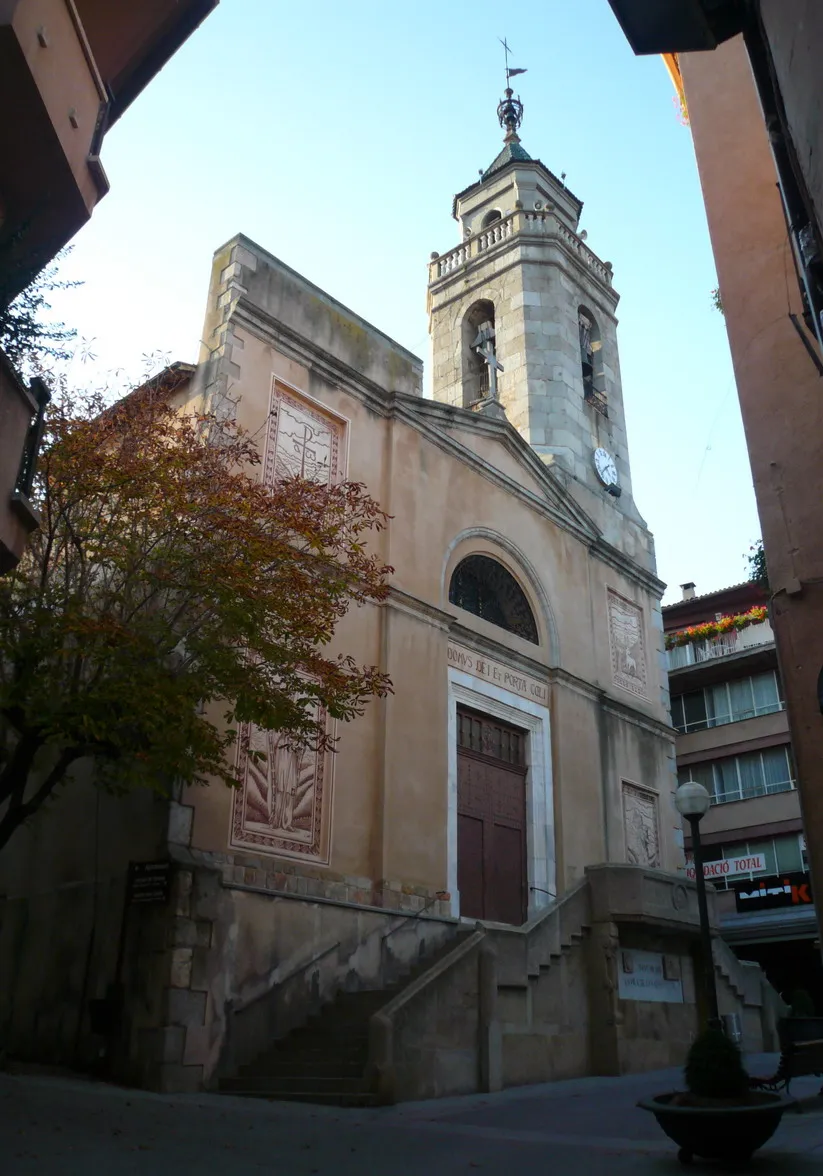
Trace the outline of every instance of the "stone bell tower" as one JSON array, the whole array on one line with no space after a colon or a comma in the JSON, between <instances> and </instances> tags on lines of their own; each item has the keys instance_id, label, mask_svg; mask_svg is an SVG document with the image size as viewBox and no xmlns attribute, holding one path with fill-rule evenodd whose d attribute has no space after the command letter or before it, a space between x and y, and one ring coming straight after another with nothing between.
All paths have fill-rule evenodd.
<instances>
[{"instance_id":1,"label":"stone bell tower","mask_svg":"<svg viewBox=\"0 0 823 1176\"><path fill-rule=\"evenodd\" d=\"M609 493L617 509L634 514L619 369L615 312L619 297L612 286L612 267L592 253L578 229L582 203L542 162L529 156L518 137L524 106L513 94L507 72L507 87L497 115L505 133L503 149L476 182L454 196L453 215L460 227L462 242L446 254L431 254L428 291L433 355L433 396L437 400L508 419L547 464L558 466L597 494Z\"/></svg>"}]
</instances>

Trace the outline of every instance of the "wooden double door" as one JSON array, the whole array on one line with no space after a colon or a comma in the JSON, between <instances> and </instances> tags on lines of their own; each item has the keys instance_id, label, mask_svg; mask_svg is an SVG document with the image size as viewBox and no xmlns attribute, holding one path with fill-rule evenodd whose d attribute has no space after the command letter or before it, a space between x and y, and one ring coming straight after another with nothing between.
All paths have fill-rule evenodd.
<instances>
[{"instance_id":1,"label":"wooden double door","mask_svg":"<svg viewBox=\"0 0 823 1176\"><path fill-rule=\"evenodd\" d=\"M458 707L458 881L461 916L519 925L525 921L527 910L526 830L526 736L524 732L474 711Z\"/></svg>"}]
</instances>

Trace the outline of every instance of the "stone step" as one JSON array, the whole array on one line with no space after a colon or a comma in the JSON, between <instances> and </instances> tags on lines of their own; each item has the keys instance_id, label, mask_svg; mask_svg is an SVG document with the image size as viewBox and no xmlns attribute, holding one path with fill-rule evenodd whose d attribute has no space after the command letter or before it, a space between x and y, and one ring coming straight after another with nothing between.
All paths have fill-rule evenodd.
<instances>
[{"instance_id":1,"label":"stone step","mask_svg":"<svg viewBox=\"0 0 823 1176\"><path fill-rule=\"evenodd\" d=\"M272 1095L299 1093L325 1094L330 1093L334 1095L368 1093L362 1074L353 1076L343 1074L327 1075L305 1074L293 1074L289 1075L244 1075L233 1078L222 1079L220 1083L221 1090L226 1093L239 1093L260 1092Z\"/></svg>"},{"instance_id":2,"label":"stone step","mask_svg":"<svg viewBox=\"0 0 823 1176\"><path fill-rule=\"evenodd\" d=\"M236 1077L222 1079L218 1085L221 1092L254 1097L354 1106L378 1105L376 1095L368 1089L365 1074L368 1061L369 1019L396 995L450 952L474 930L461 931L425 959L419 961L398 981L382 990L371 989L338 993L335 1000L311 1017L309 1021L266 1049L251 1062L240 1069Z\"/></svg>"},{"instance_id":3,"label":"stone step","mask_svg":"<svg viewBox=\"0 0 823 1176\"><path fill-rule=\"evenodd\" d=\"M273 1101L296 1101L313 1104L357 1108L379 1106L378 1096L373 1092L336 1092L320 1093L296 1088L287 1092L281 1091L270 1092L266 1090L248 1090L240 1088L229 1090L224 1090L221 1083L220 1092L236 1096L266 1099Z\"/></svg>"},{"instance_id":4,"label":"stone step","mask_svg":"<svg viewBox=\"0 0 823 1176\"><path fill-rule=\"evenodd\" d=\"M368 1041L368 1019L364 1021L353 1025L335 1026L330 1024L327 1028L297 1031L294 1035L288 1035L269 1048L285 1048L288 1044L289 1048L309 1049L327 1047L333 1045L342 1049L353 1048Z\"/></svg>"},{"instance_id":5,"label":"stone step","mask_svg":"<svg viewBox=\"0 0 823 1176\"><path fill-rule=\"evenodd\" d=\"M287 1070L323 1074L346 1073L362 1073L368 1061L368 1052L364 1049L349 1053L328 1050L307 1052L273 1048L238 1069L239 1075L283 1072Z\"/></svg>"},{"instance_id":6,"label":"stone step","mask_svg":"<svg viewBox=\"0 0 823 1176\"><path fill-rule=\"evenodd\" d=\"M306 1050L290 1047L273 1046L245 1065L240 1072L251 1072L250 1067L257 1069L261 1065L271 1065L276 1066L301 1064L301 1065L325 1067L334 1063L349 1068L356 1066L364 1066L368 1056L368 1052L365 1041L361 1048L344 1050L327 1046Z\"/></svg>"},{"instance_id":7,"label":"stone step","mask_svg":"<svg viewBox=\"0 0 823 1176\"><path fill-rule=\"evenodd\" d=\"M237 1078L243 1080L287 1079L296 1081L303 1076L330 1079L339 1077L361 1081L366 1070L367 1062L365 1058L351 1065L338 1058L329 1059L325 1062L306 1062L298 1058L280 1061L265 1058L240 1069Z\"/></svg>"}]
</instances>

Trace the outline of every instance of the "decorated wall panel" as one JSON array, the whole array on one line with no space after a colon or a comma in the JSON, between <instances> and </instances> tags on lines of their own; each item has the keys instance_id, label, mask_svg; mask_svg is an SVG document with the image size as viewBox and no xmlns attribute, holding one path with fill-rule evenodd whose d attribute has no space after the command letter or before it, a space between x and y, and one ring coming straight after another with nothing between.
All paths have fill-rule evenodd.
<instances>
[{"instance_id":1,"label":"decorated wall panel","mask_svg":"<svg viewBox=\"0 0 823 1176\"><path fill-rule=\"evenodd\" d=\"M609 588L607 594L608 623L612 670L612 678L615 685L637 696L648 698L645 641L642 608Z\"/></svg>"}]
</instances>

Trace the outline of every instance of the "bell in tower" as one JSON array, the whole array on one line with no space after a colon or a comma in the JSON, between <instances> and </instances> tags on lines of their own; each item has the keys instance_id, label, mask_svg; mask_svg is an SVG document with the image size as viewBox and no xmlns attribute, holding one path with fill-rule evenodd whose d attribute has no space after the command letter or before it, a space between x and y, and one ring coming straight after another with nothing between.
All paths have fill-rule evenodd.
<instances>
[{"instance_id":1,"label":"bell in tower","mask_svg":"<svg viewBox=\"0 0 823 1176\"><path fill-rule=\"evenodd\" d=\"M452 213L460 228L460 243L444 254L433 254L429 271L430 330L433 352L433 395L436 400L508 420L546 464L597 493L623 494L620 510L633 510L616 335L618 296L612 284L612 267L591 251L578 227L583 204L545 164L529 155L519 137L524 105L509 83L518 70L507 70L505 93L496 110L504 136L502 149L477 180L454 197ZM609 454L618 484L606 486L594 460L595 451Z\"/></svg>"}]
</instances>

